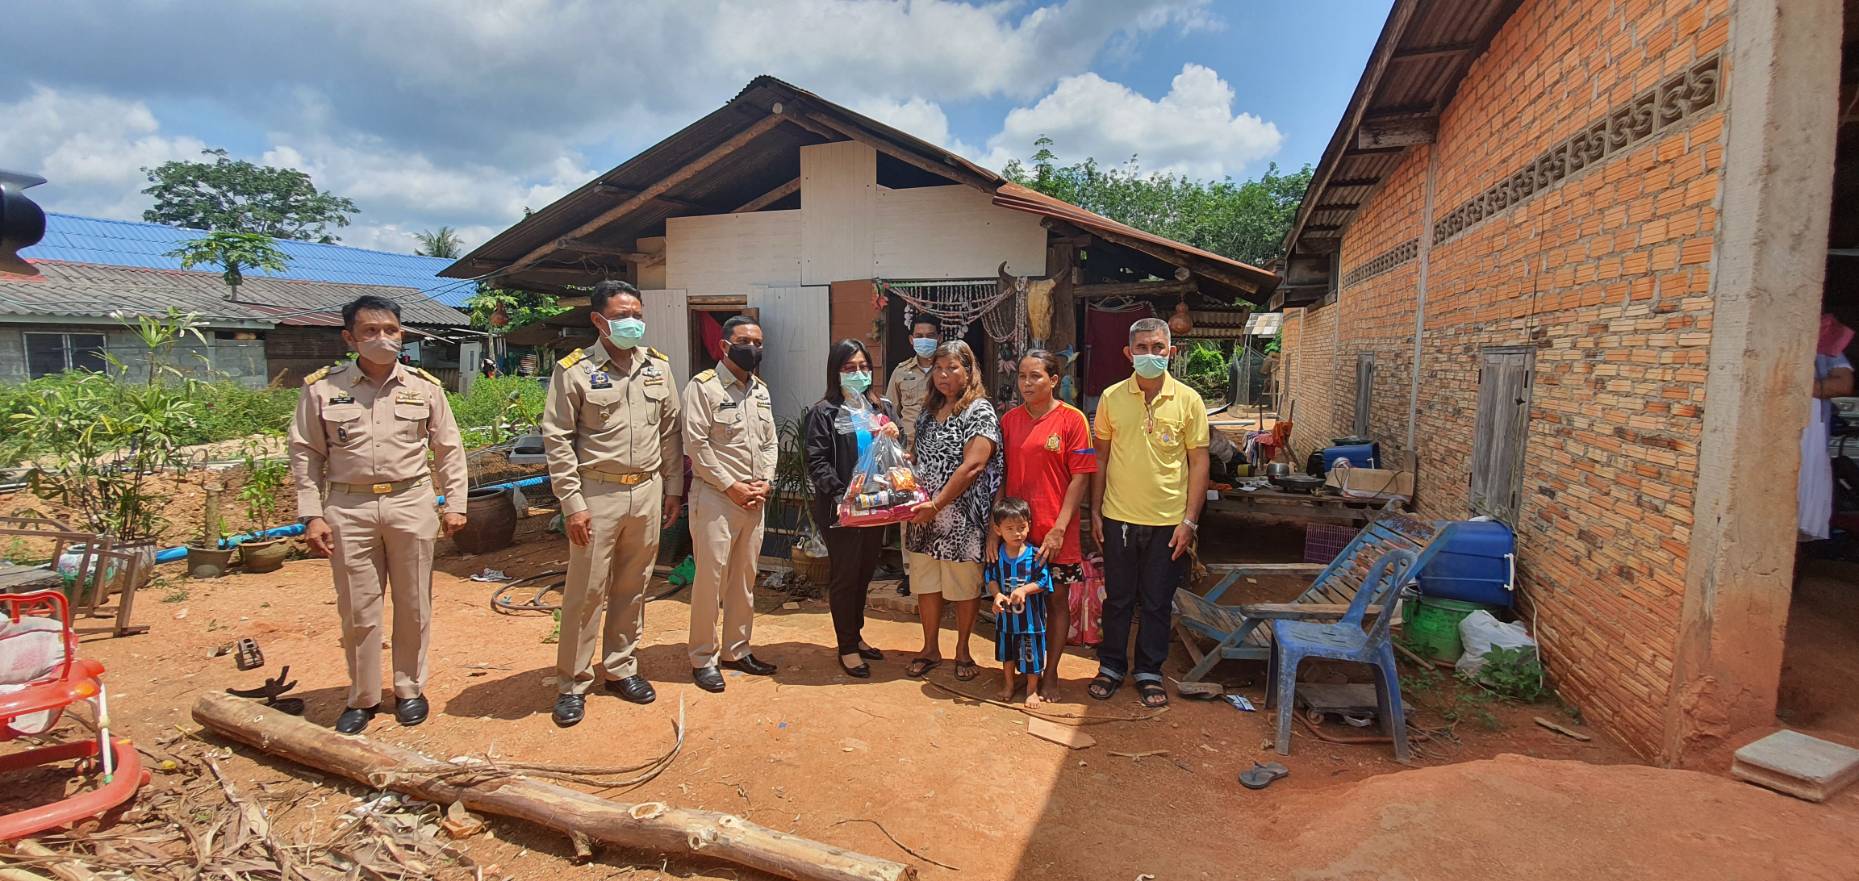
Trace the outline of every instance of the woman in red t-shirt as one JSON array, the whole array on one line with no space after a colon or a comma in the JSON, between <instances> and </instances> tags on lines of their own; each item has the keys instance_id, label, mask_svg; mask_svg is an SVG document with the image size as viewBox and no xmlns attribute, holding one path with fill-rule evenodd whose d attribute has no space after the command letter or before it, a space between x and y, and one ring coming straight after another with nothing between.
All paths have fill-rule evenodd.
<instances>
[{"instance_id":1,"label":"woman in red t-shirt","mask_svg":"<svg viewBox=\"0 0 1859 881\"><path fill-rule=\"evenodd\" d=\"M1055 398L1063 364L1052 352L1034 348L1021 358L1018 370L1018 388L1025 403L1001 416L1001 428L1005 459L1005 479L999 495L1027 500L1033 510L1029 539L1038 544L1038 558L1049 565L1057 598L1049 608L1048 632L1058 637L1049 640L1048 676L1042 678L1042 696L1047 700L1058 700L1059 665L1069 627L1068 599L1083 583L1078 508L1097 462L1088 423L1081 411ZM995 558L997 539L991 535L987 559Z\"/></svg>"}]
</instances>

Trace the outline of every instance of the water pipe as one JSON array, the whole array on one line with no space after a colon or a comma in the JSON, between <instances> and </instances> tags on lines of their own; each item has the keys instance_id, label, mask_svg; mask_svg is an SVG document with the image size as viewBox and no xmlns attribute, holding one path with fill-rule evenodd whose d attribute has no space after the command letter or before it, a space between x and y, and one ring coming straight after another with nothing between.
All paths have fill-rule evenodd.
<instances>
[{"instance_id":1,"label":"water pipe","mask_svg":"<svg viewBox=\"0 0 1859 881\"><path fill-rule=\"evenodd\" d=\"M300 535L305 528L299 523L292 523L221 540L221 547L231 547L243 542ZM546 484L549 479L546 474L502 483L485 485L478 489L522 488ZM158 552L155 559L157 563L177 562L187 557L187 548L183 546L164 549ZM445 496L437 495L435 504L444 504Z\"/></svg>"}]
</instances>

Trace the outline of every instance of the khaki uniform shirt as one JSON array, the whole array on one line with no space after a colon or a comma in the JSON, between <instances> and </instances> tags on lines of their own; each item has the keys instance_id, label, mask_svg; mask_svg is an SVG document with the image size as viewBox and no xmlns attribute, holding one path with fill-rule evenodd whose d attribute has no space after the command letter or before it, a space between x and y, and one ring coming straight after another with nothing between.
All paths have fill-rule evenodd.
<instances>
[{"instance_id":1,"label":"khaki uniform shirt","mask_svg":"<svg viewBox=\"0 0 1859 881\"><path fill-rule=\"evenodd\" d=\"M721 492L737 482L772 481L775 477L778 437L768 386L757 376L751 375L745 384L721 362L715 368L698 373L686 386L683 437L684 447L691 460L695 477Z\"/></svg>"},{"instance_id":2,"label":"khaki uniform shirt","mask_svg":"<svg viewBox=\"0 0 1859 881\"><path fill-rule=\"evenodd\" d=\"M652 349L635 347L622 365L613 361L603 343L590 350L579 349L557 362L540 427L553 490L560 500L564 516L586 511L580 472L590 470L614 475L659 472L665 480L665 495L682 495L683 456L680 443L679 402L666 356Z\"/></svg>"},{"instance_id":3,"label":"khaki uniform shirt","mask_svg":"<svg viewBox=\"0 0 1859 881\"><path fill-rule=\"evenodd\" d=\"M436 491L445 496L444 512L464 514L466 508L467 470L461 436L440 380L421 369L396 363L388 377L378 385L370 381L358 365L348 362L317 371L306 378L289 434L293 478L297 489L299 517L320 517L323 513L323 485L328 482L364 485L399 482L433 474ZM428 465L429 448L435 461Z\"/></svg>"},{"instance_id":4,"label":"khaki uniform shirt","mask_svg":"<svg viewBox=\"0 0 1859 881\"><path fill-rule=\"evenodd\" d=\"M900 429L907 441L914 438L918 419L922 413L926 397L930 387L930 369L920 366L920 359L914 356L896 366L887 385L885 396L898 410ZM907 442L906 449L911 448Z\"/></svg>"}]
</instances>

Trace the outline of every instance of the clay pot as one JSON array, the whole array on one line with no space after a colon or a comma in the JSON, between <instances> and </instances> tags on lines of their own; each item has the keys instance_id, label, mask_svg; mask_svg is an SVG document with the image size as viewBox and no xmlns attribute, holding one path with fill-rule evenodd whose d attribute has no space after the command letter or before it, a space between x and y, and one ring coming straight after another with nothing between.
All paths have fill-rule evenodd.
<instances>
[{"instance_id":1,"label":"clay pot","mask_svg":"<svg viewBox=\"0 0 1859 881\"><path fill-rule=\"evenodd\" d=\"M481 488L469 491L467 495L466 526L452 538L459 551L469 554L478 554L498 550L508 546L513 542L517 519L512 488L507 487Z\"/></svg>"},{"instance_id":2,"label":"clay pot","mask_svg":"<svg viewBox=\"0 0 1859 881\"><path fill-rule=\"evenodd\" d=\"M281 568L288 554L290 544L285 540L280 538L260 541L249 541L239 545L241 563L245 571L253 573L265 573L275 571Z\"/></svg>"},{"instance_id":3,"label":"clay pot","mask_svg":"<svg viewBox=\"0 0 1859 881\"><path fill-rule=\"evenodd\" d=\"M235 549L215 549L188 547L186 560L189 578L217 578L224 575L230 564Z\"/></svg>"},{"instance_id":4,"label":"clay pot","mask_svg":"<svg viewBox=\"0 0 1859 881\"><path fill-rule=\"evenodd\" d=\"M1172 334L1177 335L1185 335L1191 333L1194 327L1188 304L1183 300L1177 304L1173 313L1167 322Z\"/></svg>"}]
</instances>

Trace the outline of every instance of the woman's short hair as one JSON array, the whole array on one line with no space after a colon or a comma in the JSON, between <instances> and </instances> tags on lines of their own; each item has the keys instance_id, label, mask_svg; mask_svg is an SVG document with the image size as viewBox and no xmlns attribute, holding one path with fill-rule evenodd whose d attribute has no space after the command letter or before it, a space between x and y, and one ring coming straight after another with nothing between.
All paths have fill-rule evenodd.
<instances>
[{"instance_id":1,"label":"woman's short hair","mask_svg":"<svg viewBox=\"0 0 1859 881\"><path fill-rule=\"evenodd\" d=\"M842 367L855 355L865 355L869 371L872 359L864 344L855 338L847 338L841 340L831 348L827 361L827 383L824 397L835 404L843 403L844 398L839 378ZM868 389L867 395L872 396L872 391Z\"/></svg>"},{"instance_id":2,"label":"woman's short hair","mask_svg":"<svg viewBox=\"0 0 1859 881\"><path fill-rule=\"evenodd\" d=\"M960 339L942 342L932 355L932 372L935 364L945 358L955 358L965 369L967 376L966 386L954 401L952 412L959 413L965 411L974 401L985 396L985 389L980 373L978 361L971 347ZM925 413L934 414L949 400L932 379L925 402Z\"/></svg>"}]
</instances>

